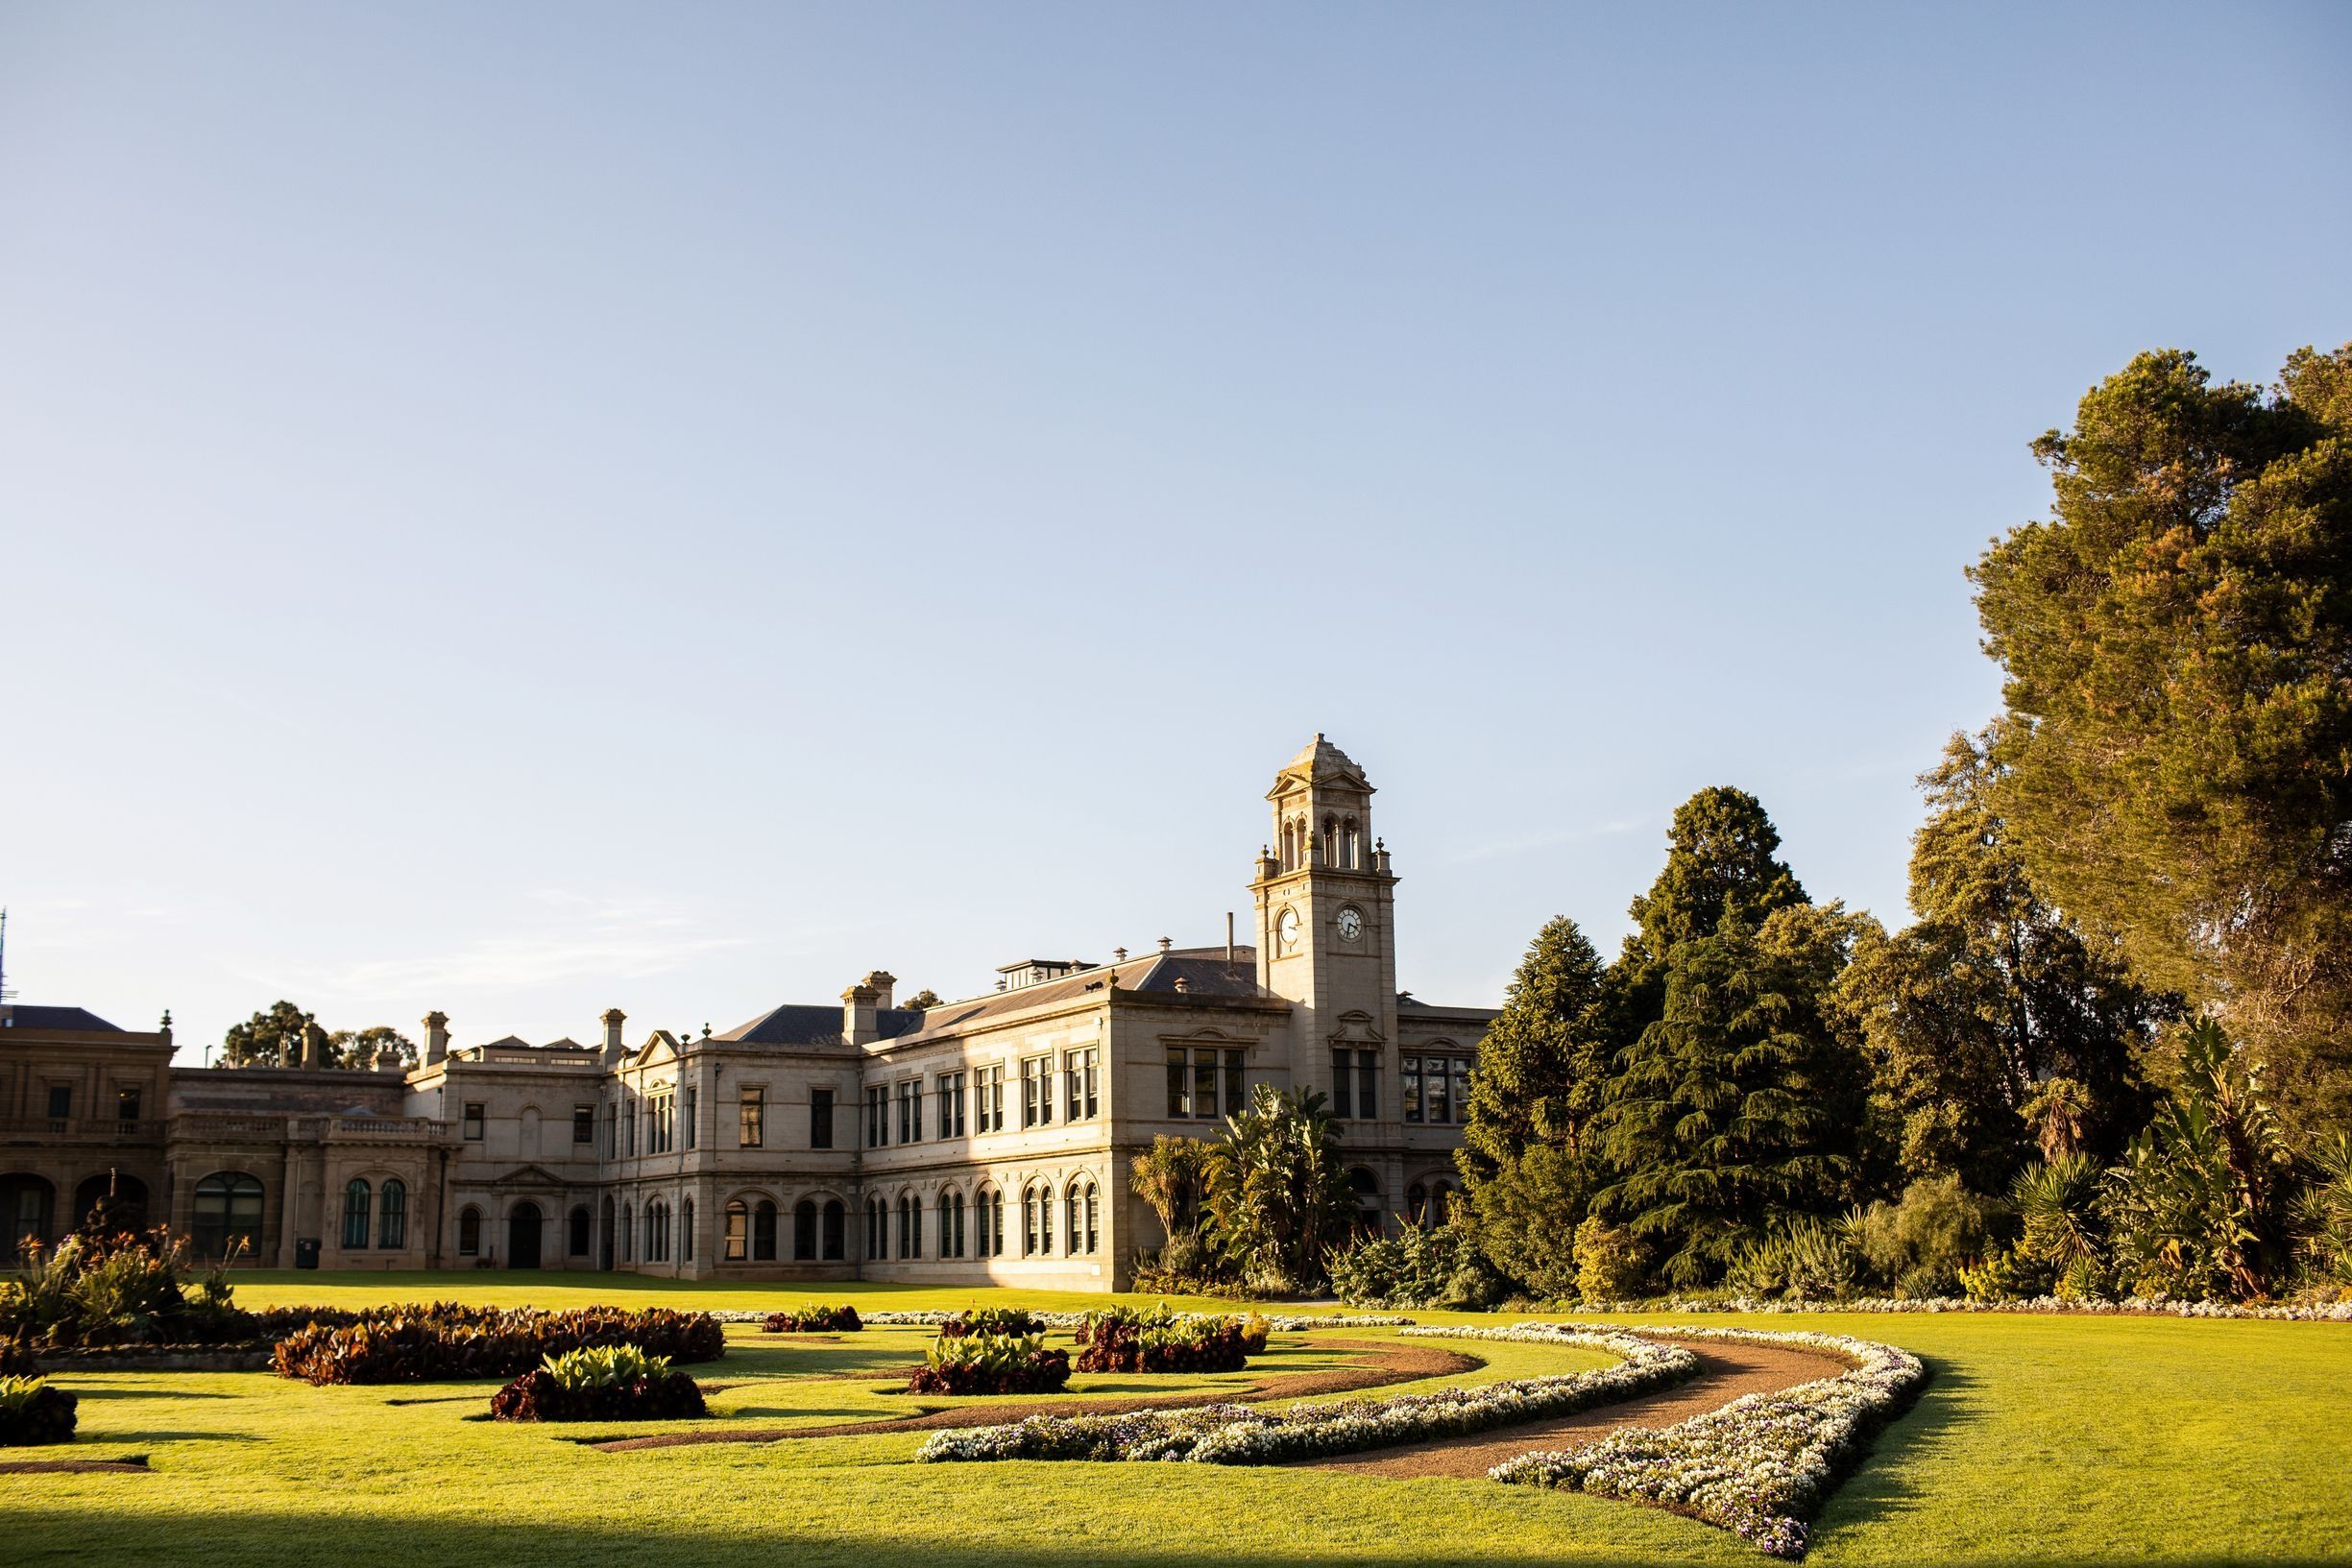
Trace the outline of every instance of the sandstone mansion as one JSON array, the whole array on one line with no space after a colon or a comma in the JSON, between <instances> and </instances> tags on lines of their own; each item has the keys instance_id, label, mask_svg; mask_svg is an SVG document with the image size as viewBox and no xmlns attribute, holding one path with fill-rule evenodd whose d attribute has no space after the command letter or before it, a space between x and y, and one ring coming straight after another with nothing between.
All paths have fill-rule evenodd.
<instances>
[{"instance_id":1,"label":"sandstone mansion","mask_svg":"<svg viewBox=\"0 0 2352 1568\"><path fill-rule=\"evenodd\" d=\"M1213 1136L1257 1084L1321 1091L1339 1122L1365 1222L1394 1227L1430 1216L1451 1185L1470 1067L1492 1011L1425 1004L1395 988L1394 887L1390 852L1371 834L1371 783L1343 752L1320 736L1274 777L1270 842L1250 866L1255 945L1175 948L1103 963L1034 959L1006 966L994 991L916 1010L895 1005L891 975L870 973L832 1005L784 1004L723 1033L628 1040L621 1011L604 1013L600 1043L451 1045L447 1017L426 1015L421 1065L409 1071L171 1067L171 1031L125 1032L76 1007L0 1006L0 1217L14 1242L60 1237L107 1194L190 1237L202 1252L276 1267L611 1269L700 1278L845 1279L1111 1290L1127 1285L1136 1253L1162 1241L1155 1217L1129 1190L1129 1159L1160 1134Z\"/></svg>"}]
</instances>

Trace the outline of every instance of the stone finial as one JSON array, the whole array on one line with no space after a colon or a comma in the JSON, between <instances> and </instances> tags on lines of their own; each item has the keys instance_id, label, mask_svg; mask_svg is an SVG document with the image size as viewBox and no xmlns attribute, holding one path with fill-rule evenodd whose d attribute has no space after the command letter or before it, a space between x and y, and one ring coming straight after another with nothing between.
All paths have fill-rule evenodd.
<instances>
[{"instance_id":1,"label":"stone finial","mask_svg":"<svg viewBox=\"0 0 2352 1568\"><path fill-rule=\"evenodd\" d=\"M1123 947L1118 947L1113 950L1115 963L1124 963L1128 956L1128 950Z\"/></svg>"}]
</instances>

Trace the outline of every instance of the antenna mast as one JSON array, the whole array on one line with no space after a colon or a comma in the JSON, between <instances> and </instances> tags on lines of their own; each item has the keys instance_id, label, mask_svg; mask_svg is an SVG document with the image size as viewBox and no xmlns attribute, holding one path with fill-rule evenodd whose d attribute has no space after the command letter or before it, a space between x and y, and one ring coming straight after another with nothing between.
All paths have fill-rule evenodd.
<instances>
[{"instance_id":1,"label":"antenna mast","mask_svg":"<svg viewBox=\"0 0 2352 1568\"><path fill-rule=\"evenodd\" d=\"M15 993L5 986L5 941L7 919L7 911L5 907L0 907L0 1005L13 1000Z\"/></svg>"}]
</instances>

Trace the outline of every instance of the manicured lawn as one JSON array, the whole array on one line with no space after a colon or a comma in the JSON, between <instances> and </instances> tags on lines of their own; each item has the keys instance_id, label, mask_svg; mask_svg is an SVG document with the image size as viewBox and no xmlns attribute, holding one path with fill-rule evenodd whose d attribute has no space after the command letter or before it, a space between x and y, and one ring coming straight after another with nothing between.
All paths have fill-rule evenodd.
<instances>
[{"instance_id":1,"label":"manicured lawn","mask_svg":"<svg viewBox=\"0 0 2352 1568\"><path fill-rule=\"evenodd\" d=\"M1303 1470L1173 1465L913 1465L919 1433L605 1454L571 1440L625 1429L503 1426L481 1420L490 1384L314 1388L257 1374L88 1374L61 1380L82 1396L84 1442L12 1457L150 1455L155 1474L0 1477L0 1561L438 1564L456 1562L803 1564L1161 1562L1178 1564L1742 1563L1768 1561L1709 1527L1622 1504L1477 1482L1384 1480ZM1938 1380L1827 1509L1817 1528L1814 1563L2352 1562L2352 1501L2343 1421L2352 1394L2352 1331L2336 1325L1826 1315L1752 1320L1763 1328L1820 1327L1904 1344L1931 1360ZM819 1426L942 1404L886 1391L928 1339L920 1331L875 1331L825 1344L778 1339L731 1330L728 1359L692 1370L715 1384L714 1425ZM305 1275L241 1281L238 1299L251 1304L442 1298L761 1307L846 1298L867 1309L998 1303L1057 1308L1103 1299L1006 1291L689 1287L595 1275L376 1277ZM1330 1366L1341 1353L1280 1337L1251 1373L1195 1379L1077 1378L1073 1391L1155 1391L1244 1384L1256 1372ZM1474 1343L1490 1377L1531 1375L1581 1363L1546 1347Z\"/></svg>"}]
</instances>

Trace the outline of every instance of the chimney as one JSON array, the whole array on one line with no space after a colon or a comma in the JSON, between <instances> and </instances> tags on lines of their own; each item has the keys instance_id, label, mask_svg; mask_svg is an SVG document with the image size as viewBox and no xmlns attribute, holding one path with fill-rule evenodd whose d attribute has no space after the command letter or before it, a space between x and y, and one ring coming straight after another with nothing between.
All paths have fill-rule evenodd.
<instances>
[{"instance_id":1,"label":"chimney","mask_svg":"<svg viewBox=\"0 0 2352 1568\"><path fill-rule=\"evenodd\" d=\"M842 1032L845 1043L858 1048L867 1045L879 1039L877 993L870 985L861 982L845 990L841 997L844 1004Z\"/></svg>"},{"instance_id":2,"label":"chimney","mask_svg":"<svg viewBox=\"0 0 2352 1568\"><path fill-rule=\"evenodd\" d=\"M877 1008L887 1010L893 1007L895 977L885 971L878 970L869 974L862 982L863 986L875 992Z\"/></svg>"},{"instance_id":3,"label":"chimney","mask_svg":"<svg viewBox=\"0 0 2352 1568\"><path fill-rule=\"evenodd\" d=\"M1234 964L1236 944L1235 929L1235 912L1227 911L1225 952L1225 961L1228 966Z\"/></svg>"},{"instance_id":4,"label":"chimney","mask_svg":"<svg viewBox=\"0 0 2352 1568\"><path fill-rule=\"evenodd\" d=\"M446 1060L449 1046L448 1016L437 1010L425 1015L423 1021L425 1037L424 1060L427 1065Z\"/></svg>"},{"instance_id":5,"label":"chimney","mask_svg":"<svg viewBox=\"0 0 2352 1568\"><path fill-rule=\"evenodd\" d=\"M301 1067L307 1071L315 1071L323 1067L324 1049L327 1043L327 1032L311 1019L306 1017L301 1032Z\"/></svg>"},{"instance_id":6,"label":"chimney","mask_svg":"<svg viewBox=\"0 0 2352 1568\"><path fill-rule=\"evenodd\" d=\"M601 1066L609 1068L617 1064L626 1053L622 1033L625 1016L621 1009L612 1008L602 1015L600 1021L604 1026L604 1038L599 1059Z\"/></svg>"}]
</instances>

